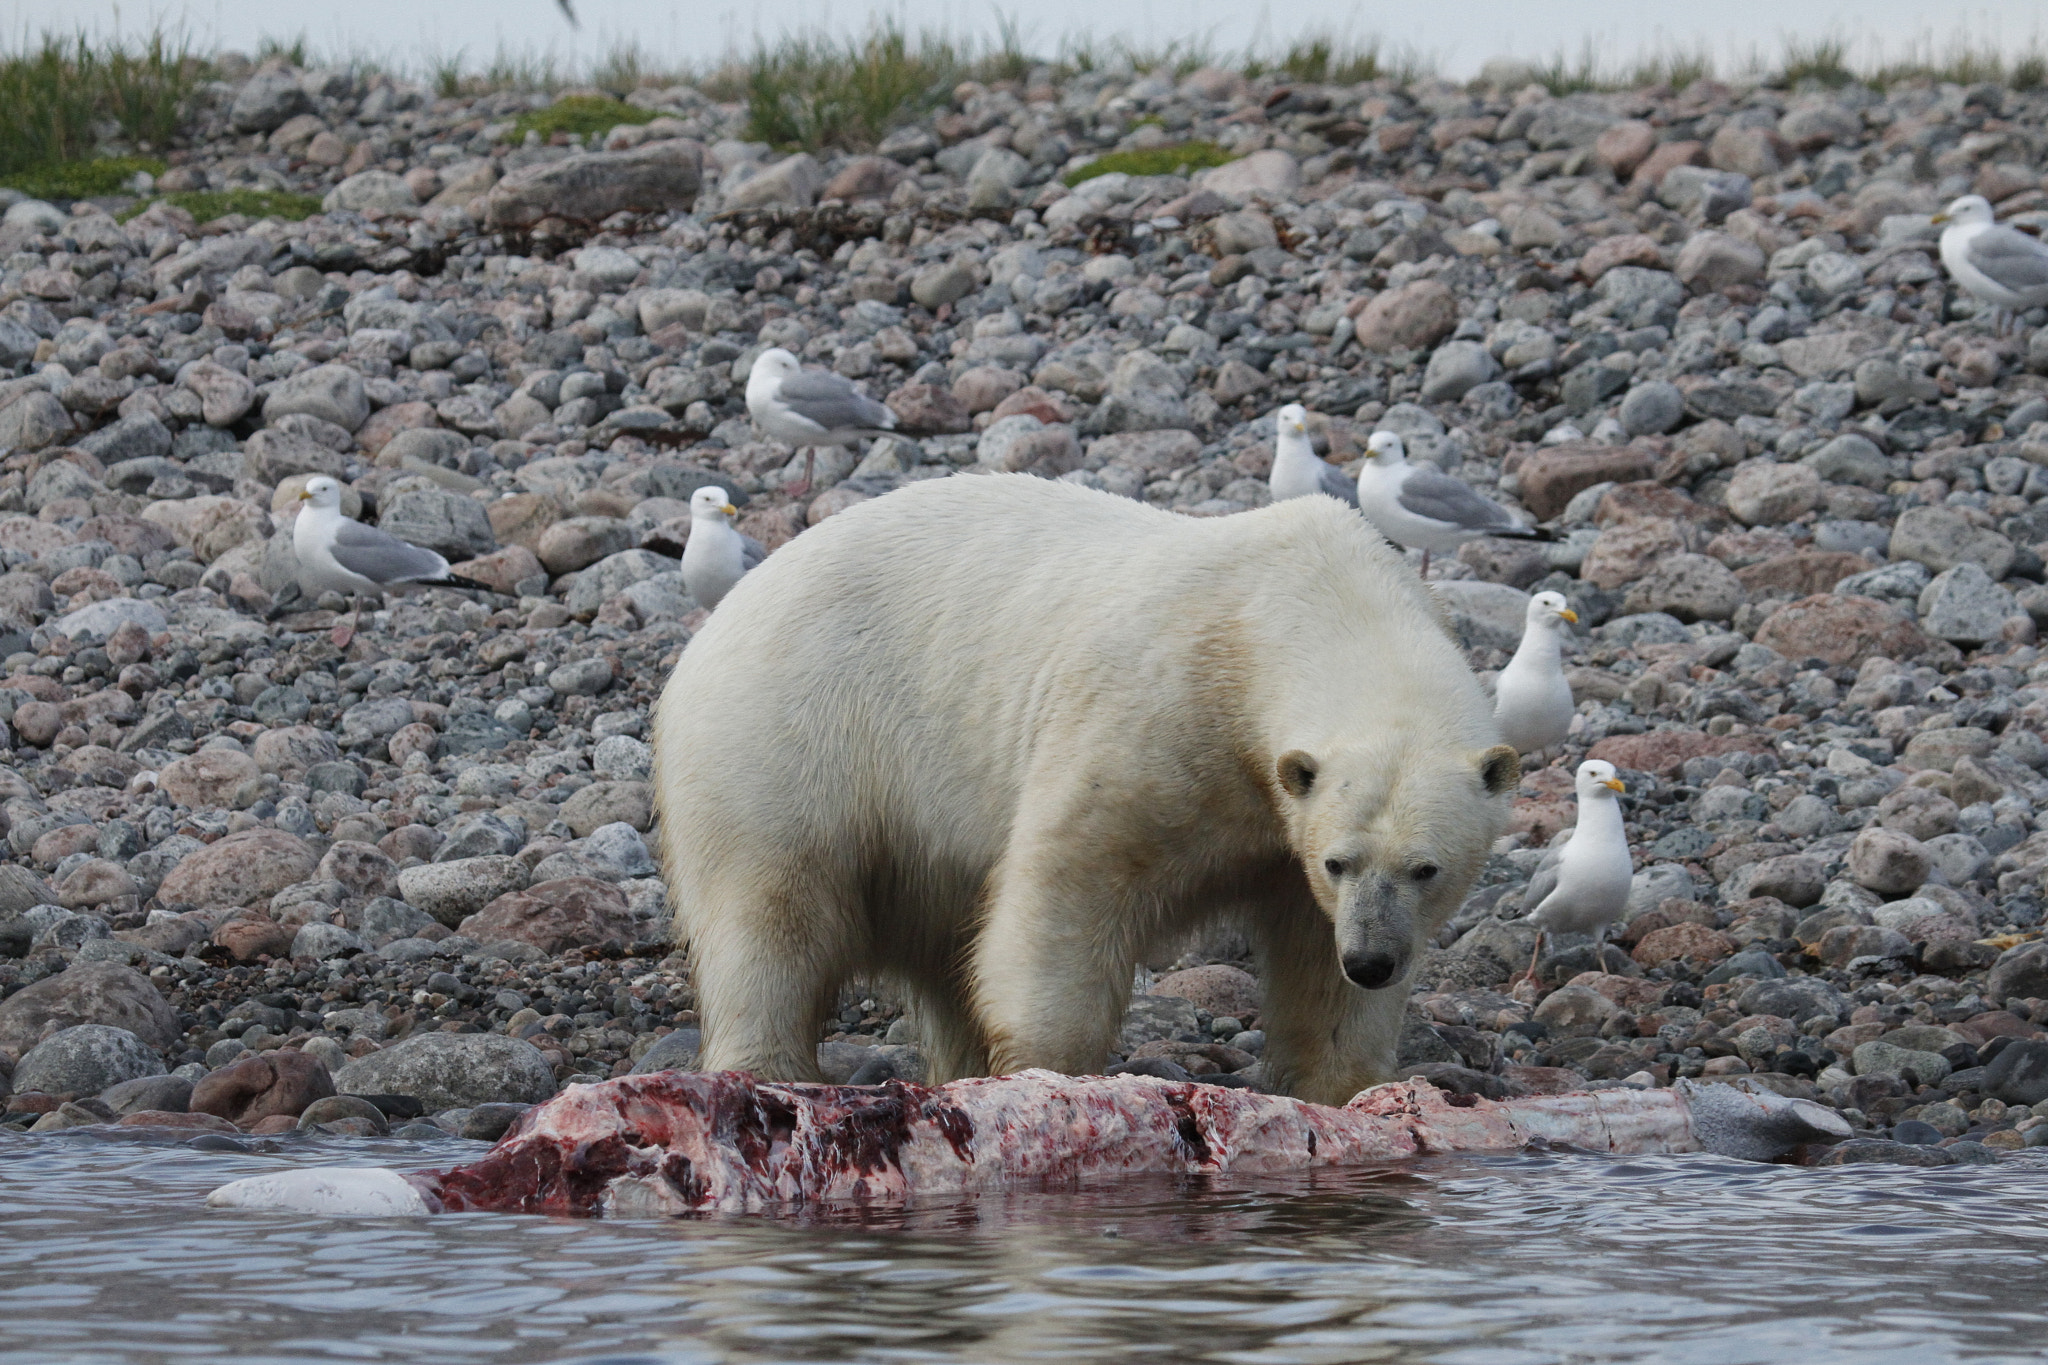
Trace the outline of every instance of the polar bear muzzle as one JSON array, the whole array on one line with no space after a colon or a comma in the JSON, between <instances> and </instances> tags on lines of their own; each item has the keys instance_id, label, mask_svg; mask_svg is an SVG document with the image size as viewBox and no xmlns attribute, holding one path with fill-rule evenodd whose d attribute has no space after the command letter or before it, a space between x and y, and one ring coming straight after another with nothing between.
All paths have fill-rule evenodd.
<instances>
[{"instance_id":1,"label":"polar bear muzzle","mask_svg":"<svg viewBox=\"0 0 2048 1365\"><path fill-rule=\"evenodd\" d=\"M1336 928L1340 963L1345 976L1354 984L1366 990L1379 990L1404 978L1413 949L1414 927L1413 890L1404 890L1393 876L1374 872L1359 877L1347 888Z\"/></svg>"}]
</instances>

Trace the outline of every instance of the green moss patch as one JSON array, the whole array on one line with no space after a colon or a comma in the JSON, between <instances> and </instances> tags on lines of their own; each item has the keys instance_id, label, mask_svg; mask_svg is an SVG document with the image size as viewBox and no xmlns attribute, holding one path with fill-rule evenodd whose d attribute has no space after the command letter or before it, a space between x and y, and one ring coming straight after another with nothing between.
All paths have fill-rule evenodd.
<instances>
[{"instance_id":1,"label":"green moss patch","mask_svg":"<svg viewBox=\"0 0 2048 1365\"><path fill-rule=\"evenodd\" d=\"M138 157L120 157L61 163L31 168L0 178L0 185L44 200L71 200L104 197L128 192L129 183L138 172L159 175L166 169L164 163L155 159Z\"/></svg>"},{"instance_id":2,"label":"green moss patch","mask_svg":"<svg viewBox=\"0 0 2048 1365\"><path fill-rule=\"evenodd\" d=\"M156 202L165 202L191 213L196 221L202 223L235 214L254 220L277 218L289 221L299 221L321 211L322 201L317 197L281 192L245 190L176 192L137 205L120 215L122 222L134 217Z\"/></svg>"},{"instance_id":3,"label":"green moss patch","mask_svg":"<svg viewBox=\"0 0 2048 1365\"><path fill-rule=\"evenodd\" d=\"M1234 155L1217 144L1204 141L1189 141L1156 147L1113 152L1098 158L1066 174L1062 182L1071 187L1105 174L1122 173L1134 176L1185 174L1222 165L1236 159Z\"/></svg>"},{"instance_id":4,"label":"green moss patch","mask_svg":"<svg viewBox=\"0 0 2048 1365\"><path fill-rule=\"evenodd\" d=\"M584 137L599 136L622 124L645 124L656 116L654 111L602 96L579 95L561 98L545 108L528 112L514 123L509 140L515 144L522 142L529 131L537 133L544 142L558 132Z\"/></svg>"}]
</instances>

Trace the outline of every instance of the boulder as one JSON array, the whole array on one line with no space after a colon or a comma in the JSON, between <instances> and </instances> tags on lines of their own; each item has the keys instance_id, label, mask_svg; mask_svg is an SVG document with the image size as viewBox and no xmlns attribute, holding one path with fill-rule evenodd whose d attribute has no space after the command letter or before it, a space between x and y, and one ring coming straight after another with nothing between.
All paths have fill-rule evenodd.
<instances>
[{"instance_id":1,"label":"boulder","mask_svg":"<svg viewBox=\"0 0 2048 1365\"><path fill-rule=\"evenodd\" d=\"M20 1054L35 1046L52 1022L62 1028L86 1024L104 1025L131 1033L152 1049L167 1049L178 1042L182 1033L176 1014L148 978L124 964L103 962L77 962L63 971L35 982L0 1002L0 1050Z\"/></svg>"},{"instance_id":2,"label":"boulder","mask_svg":"<svg viewBox=\"0 0 2048 1365\"><path fill-rule=\"evenodd\" d=\"M549 216L592 224L620 212L656 213L691 209L702 179L703 148L690 139L665 139L625 151L575 154L561 160L524 167L500 179L485 197L486 224L491 230L530 228Z\"/></svg>"},{"instance_id":3,"label":"boulder","mask_svg":"<svg viewBox=\"0 0 2048 1365\"><path fill-rule=\"evenodd\" d=\"M417 1035L347 1063L333 1079L340 1094L416 1097L429 1112L489 1103L538 1103L552 1096L558 1088L552 1068L533 1044L499 1035L435 1033Z\"/></svg>"},{"instance_id":4,"label":"boulder","mask_svg":"<svg viewBox=\"0 0 2048 1365\"><path fill-rule=\"evenodd\" d=\"M577 876L545 881L499 897L458 925L460 934L483 943L512 940L530 943L553 956L571 948L595 946L613 939L629 945L638 937L638 927L629 912L627 896L614 886L594 878Z\"/></svg>"},{"instance_id":5,"label":"boulder","mask_svg":"<svg viewBox=\"0 0 2048 1365\"><path fill-rule=\"evenodd\" d=\"M184 857L158 887L157 900L165 905L222 906L245 906L266 900L286 887L309 878L319 858L304 841L284 831L270 828L256 828L233 834Z\"/></svg>"},{"instance_id":6,"label":"boulder","mask_svg":"<svg viewBox=\"0 0 2048 1365\"><path fill-rule=\"evenodd\" d=\"M1262 992L1258 979L1242 969L1225 964L1211 964L1168 973L1155 979L1150 988L1150 994L1183 998L1215 1017L1235 1017L1249 1026L1262 1010Z\"/></svg>"},{"instance_id":7,"label":"boulder","mask_svg":"<svg viewBox=\"0 0 2048 1365\"><path fill-rule=\"evenodd\" d=\"M186 1107L192 1112L212 1114L245 1128L265 1118L281 1115L295 1117L316 1101L335 1094L335 1084L326 1066L318 1058L297 1049L283 1048L260 1053L212 1072L195 1083Z\"/></svg>"},{"instance_id":8,"label":"boulder","mask_svg":"<svg viewBox=\"0 0 2048 1365\"><path fill-rule=\"evenodd\" d=\"M404 869L397 875L401 899L453 929L496 899L527 887L529 874L527 866L516 857L492 855L422 865Z\"/></svg>"},{"instance_id":9,"label":"boulder","mask_svg":"<svg viewBox=\"0 0 2048 1365\"><path fill-rule=\"evenodd\" d=\"M1458 314L1456 299L1449 287L1436 279L1423 279L1376 294L1357 317L1355 336L1364 349L1384 352L1399 349L1423 349L1433 346L1457 326Z\"/></svg>"},{"instance_id":10,"label":"boulder","mask_svg":"<svg viewBox=\"0 0 2048 1365\"><path fill-rule=\"evenodd\" d=\"M1828 664L1858 667L1873 656L1900 659L1915 657L1927 650L1928 640L1909 617L1889 604L1874 598L1837 594L1820 594L1787 604L1771 615L1757 630L1753 640L1795 661L1818 657Z\"/></svg>"},{"instance_id":11,"label":"boulder","mask_svg":"<svg viewBox=\"0 0 2048 1365\"><path fill-rule=\"evenodd\" d=\"M101 1024L81 1024L62 1029L26 1052L14 1071L14 1087L21 1091L39 1091L66 1096L97 1095L119 1083L166 1074L158 1052L128 1029Z\"/></svg>"}]
</instances>

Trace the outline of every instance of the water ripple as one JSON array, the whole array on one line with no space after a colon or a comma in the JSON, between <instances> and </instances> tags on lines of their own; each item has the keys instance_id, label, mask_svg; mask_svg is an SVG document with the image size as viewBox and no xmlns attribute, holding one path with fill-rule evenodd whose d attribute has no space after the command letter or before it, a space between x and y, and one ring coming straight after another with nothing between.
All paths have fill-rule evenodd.
<instances>
[{"instance_id":1,"label":"water ripple","mask_svg":"<svg viewBox=\"0 0 2048 1365\"><path fill-rule=\"evenodd\" d=\"M207 1189L282 1164L454 1164L478 1145L320 1142L276 1153L199 1152L177 1145L62 1135L0 1138L0 1365L151 1365L155 1362L416 1362L420 1365L705 1365L709 1362L1205 1361L1273 1365L1398 1361L1445 1365L1546 1365L1638 1361L1690 1365L1914 1365L2038 1361L2048 1214L2048 1166L2026 1159L1987 1168L1777 1168L1697 1156L1616 1160L1561 1154L1433 1159L1399 1167L1237 1182L1139 1181L1100 1191L1024 1193L906 1209L838 1211L798 1221L751 1219L612 1223L482 1214L387 1222L320 1221L204 1210Z\"/></svg>"}]
</instances>

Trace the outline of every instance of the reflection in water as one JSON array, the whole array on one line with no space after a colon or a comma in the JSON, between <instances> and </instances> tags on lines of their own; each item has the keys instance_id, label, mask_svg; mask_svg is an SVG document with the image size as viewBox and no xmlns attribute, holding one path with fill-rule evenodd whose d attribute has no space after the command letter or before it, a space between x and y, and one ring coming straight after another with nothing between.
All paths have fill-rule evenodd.
<instances>
[{"instance_id":1,"label":"reflection in water","mask_svg":"<svg viewBox=\"0 0 2048 1365\"><path fill-rule=\"evenodd\" d=\"M1393 1167L1230 1182L1160 1179L1085 1191L1028 1192L895 1210L841 1210L793 1221L742 1218L612 1223L479 1214L416 1220L326 1221L205 1211L205 1190L285 1161L453 1165L479 1145L320 1142L265 1156L62 1135L0 1140L0 1364L169 1360L656 1363L830 1361L1220 1361L1252 1365L1393 1360L1458 1365L1593 1361L1828 1362L2039 1361L2048 1231L2048 1169L2022 1160L1994 1168L1798 1170L1695 1157L1616 1160L1564 1155L1436 1159Z\"/></svg>"}]
</instances>

